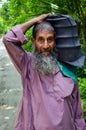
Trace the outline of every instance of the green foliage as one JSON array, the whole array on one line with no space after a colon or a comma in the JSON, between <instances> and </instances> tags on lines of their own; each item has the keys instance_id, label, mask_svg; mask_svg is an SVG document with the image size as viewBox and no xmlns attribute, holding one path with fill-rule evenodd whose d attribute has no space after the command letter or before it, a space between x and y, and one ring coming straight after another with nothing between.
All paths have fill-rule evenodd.
<instances>
[{"instance_id":1,"label":"green foliage","mask_svg":"<svg viewBox=\"0 0 86 130\"><path fill-rule=\"evenodd\" d=\"M77 73L78 77L85 78L86 76L86 62L85 60L84 68L78 69Z\"/></svg>"},{"instance_id":2,"label":"green foliage","mask_svg":"<svg viewBox=\"0 0 86 130\"><path fill-rule=\"evenodd\" d=\"M3 33L4 34L7 32L8 28L5 24L5 22L3 18L0 18L0 36L1 38Z\"/></svg>"},{"instance_id":3,"label":"green foliage","mask_svg":"<svg viewBox=\"0 0 86 130\"><path fill-rule=\"evenodd\" d=\"M85 60L85 65L83 69L78 69L77 73L79 85L79 87L81 99L83 106L84 117L86 121L86 62Z\"/></svg>"},{"instance_id":4,"label":"green foliage","mask_svg":"<svg viewBox=\"0 0 86 130\"><path fill-rule=\"evenodd\" d=\"M82 99L86 99L86 78L78 78L80 88L81 96Z\"/></svg>"},{"instance_id":5,"label":"green foliage","mask_svg":"<svg viewBox=\"0 0 86 130\"><path fill-rule=\"evenodd\" d=\"M3 20L4 19L0 18L0 35L3 31Z\"/></svg>"},{"instance_id":6,"label":"green foliage","mask_svg":"<svg viewBox=\"0 0 86 130\"><path fill-rule=\"evenodd\" d=\"M86 78L80 78L79 76L78 80L79 82L79 86L81 99L83 106L83 110L85 121L86 119Z\"/></svg>"},{"instance_id":7,"label":"green foliage","mask_svg":"<svg viewBox=\"0 0 86 130\"><path fill-rule=\"evenodd\" d=\"M30 39L32 35L32 27L28 32L27 30L26 36L28 41L29 42L21 47L27 51L32 52L32 44L30 40Z\"/></svg>"},{"instance_id":8,"label":"green foliage","mask_svg":"<svg viewBox=\"0 0 86 130\"><path fill-rule=\"evenodd\" d=\"M84 53L86 57L86 43L84 42L85 43L81 44L83 52L84 52Z\"/></svg>"},{"instance_id":9,"label":"green foliage","mask_svg":"<svg viewBox=\"0 0 86 130\"><path fill-rule=\"evenodd\" d=\"M81 43L86 43L86 21L85 23L86 19L86 0L71 0L73 1L66 0L62 1L64 0L35 0L33 3L33 0L20 0L22 1L17 0L13 1L14 0L7 0L7 2L2 6L1 13L1 17L5 20L5 24L3 25L11 26L9 27L16 25L14 24L22 23L32 18L33 17L37 16L43 13L47 13L49 12L54 13L67 14L71 16L73 17L71 18L75 18L74 19L78 24L78 28L79 34L81 41Z\"/></svg>"}]
</instances>

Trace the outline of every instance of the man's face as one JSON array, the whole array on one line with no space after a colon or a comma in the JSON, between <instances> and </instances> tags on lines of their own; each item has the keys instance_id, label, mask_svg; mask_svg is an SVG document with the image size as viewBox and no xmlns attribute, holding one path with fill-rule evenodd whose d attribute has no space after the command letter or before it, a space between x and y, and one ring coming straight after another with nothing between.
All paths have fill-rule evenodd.
<instances>
[{"instance_id":1,"label":"man's face","mask_svg":"<svg viewBox=\"0 0 86 130\"><path fill-rule=\"evenodd\" d=\"M36 35L36 39L34 39L34 44L35 42L36 49L39 54L44 57L50 56L52 51L54 50L55 41L54 32L52 31L44 30L40 30L38 31L37 31Z\"/></svg>"},{"instance_id":2,"label":"man's face","mask_svg":"<svg viewBox=\"0 0 86 130\"><path fill-rule=\"evenodd\" d=\"M54 35L54 31L44 30L40 30L36 32L36 38L32 38L33 46L34 44L33 53L35 66L38 71L39 72L44 75L47 74L55 74L56 70L57 64L56 65L57 60L54 53L55 39Z\"/></svg>"}]
</instances>

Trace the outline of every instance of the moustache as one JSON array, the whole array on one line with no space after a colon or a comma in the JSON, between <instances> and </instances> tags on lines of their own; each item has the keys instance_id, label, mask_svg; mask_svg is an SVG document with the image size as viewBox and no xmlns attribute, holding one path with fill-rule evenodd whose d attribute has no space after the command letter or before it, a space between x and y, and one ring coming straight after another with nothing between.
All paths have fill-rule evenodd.
<instances>
[{"instance_id":1,"label":"moustache","mask_svg":"<svg viewBox=\"0 0 86 130\"><path fill-rule=\"evenodd\" d=\"M51 53L53 51L49 48L45 49L46 48L41 48L40 51L40 53L47 52Z\"/></svg>"}]
</instances>

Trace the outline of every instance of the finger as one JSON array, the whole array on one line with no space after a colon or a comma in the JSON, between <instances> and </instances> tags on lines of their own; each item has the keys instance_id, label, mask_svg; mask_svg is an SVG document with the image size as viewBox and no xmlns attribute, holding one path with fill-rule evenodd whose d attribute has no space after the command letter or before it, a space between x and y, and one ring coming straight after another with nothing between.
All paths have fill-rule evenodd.
<instances>
[{"instance_id":1,"label":"finger","mask_svg":"<svg viewBox=\"0 0 86 130\"><path fill-rule=\"evenodd\" d=\"M41 17L47 17L51 15L51 13L47 13L49 14L42 14Z\"/></svg>"},{"instance_id":2,"label":"finger","mask_svg":"<svg viewBox=\"0 0 86 130\"><path fill-rule=\"evenodd\" d=\"M50 13L46 14L44 14L40 15L37 19L38 19L37 22L38 23L40 23L49 16L52 14Z\"/></svg>"},{"instance_id":3,"label":"finger","mask_svg":"<svg viewBox=\"0 0 86 130\"><path fill-rule=\"evenodd\" d=\"M48 16L52 15L53 14L49 13L47 14L45 15Z\"/></svg>"},{"instance_id":4,"label":"finger","mask_svg":"<svg viewBox=\"0 0 86 130\"><path fill-rule=\"evenodd\" d=\"M46 13L48 14L43 14L46 15L51 15L51 13Z\"/></svg>"}]
</instances>

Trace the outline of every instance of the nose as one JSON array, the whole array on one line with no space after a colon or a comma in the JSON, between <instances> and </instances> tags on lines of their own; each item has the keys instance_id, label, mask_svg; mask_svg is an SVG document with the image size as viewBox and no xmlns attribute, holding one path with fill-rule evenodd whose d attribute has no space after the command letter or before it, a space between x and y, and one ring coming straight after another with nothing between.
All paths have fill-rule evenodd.
<instances>
[{"instance_id":1,"label":"nose","mask_svg":"<svg viewBox=\"0 0 86 130\"><path fill-rule=\"evenodd\" d=\"M49 48L49 46L47 41L46 39L43 45L44 50L45 49Z\"/></svg>"}]
</instances>

